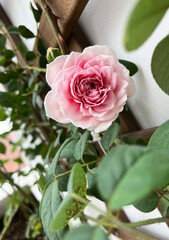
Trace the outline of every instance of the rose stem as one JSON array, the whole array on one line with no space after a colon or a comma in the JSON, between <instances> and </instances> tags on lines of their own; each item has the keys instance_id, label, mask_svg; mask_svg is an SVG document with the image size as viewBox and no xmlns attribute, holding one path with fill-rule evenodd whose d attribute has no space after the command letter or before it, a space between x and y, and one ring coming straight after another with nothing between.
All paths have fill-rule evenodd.
<instances>
[{"instance_id":1,"label":"rose stem","mask_svg":"<svg viewBox=\"0 0 169 240\"><path fill-rule=\"evenodd\" d=\"M67 53L67 48L63 39L61 35L61 34L60 30L56 22L53 18L53 16L52 12L47 5L45 1L46 0L37 0L41 8L46 16L47 19L54 33L56 40L61 52L63 55Z\"/></svg>"}]
</instances>

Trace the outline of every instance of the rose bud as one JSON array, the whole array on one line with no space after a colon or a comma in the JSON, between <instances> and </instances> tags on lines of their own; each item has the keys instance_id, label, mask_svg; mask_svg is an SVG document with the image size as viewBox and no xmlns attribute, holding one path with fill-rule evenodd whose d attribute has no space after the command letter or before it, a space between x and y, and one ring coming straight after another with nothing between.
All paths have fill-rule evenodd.
<instances>
[{"instance_id":1,"label":"rose bud","mask_svg":"<svg viewBox=\"0 0 169 240\"><path fill-rule=\"evenodd\" d=\"M59 49L57 48L48 48L46 57L48 62L50 63L57 57L61 55L62 55Z\"/></svg>"},{"instance_id":2,"label":"rose bud","mask_svg":"<svg viewBox=\"0 0 169 240\"><path fill-rule=\"evenodd\" d=\"M126 102L135 92L135 86L133 81L129 75L129 71L121 64L120 64L113 51L109 47L95 45L84 49L83 53L71 52L70 55L64 55L57 57L54 61L47 65L46 79L51 89L46 96L44 104L47 116L61 123L72 123L77 127L79 127L93 131L97 133L107 130L112 123L123 109Z\"/></svg>"}]
</instances>

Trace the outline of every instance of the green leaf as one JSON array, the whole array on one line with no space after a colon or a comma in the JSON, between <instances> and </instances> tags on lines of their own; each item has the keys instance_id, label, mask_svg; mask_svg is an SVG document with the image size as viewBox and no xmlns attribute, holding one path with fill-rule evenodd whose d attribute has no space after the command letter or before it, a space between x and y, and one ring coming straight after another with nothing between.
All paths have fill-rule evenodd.
<instances>
[{"instance_id":1,"label":"green leaf","mask_svg":"<svg viewBox=\"0 0 169 240\"><path fill-rule=\"evenodd\" d=\"M59 207L61 203L62 199L59 192L58 185L58 181L56 180L52 182L51 182L47 188L42 198L41 204L40 207L40 212L43 226L46 233L50 240L63 240L64 230L57 232L52 231L50 230L50 226Z\"/></svg>"},{"instance_id":2,"label":"green leaf","mask_svg":"<svg viewBox=\"0 0 169 240\"><path fill-rule=\"evenodd\" d=\"M7 88L9 92L14 92L19 89L22 85L21 82L15 79L11 79L7 84Z\"/></svg>"},{"instance_id":3,"label":"green leaf","mask_svg":"<svg viewBox=\"0 0 169 240\"><path fill-rule=\"evenodd\" d=\"M32 38L36 37L35 36L30 30L23 25L20 25L18 28L19 33L25 38L27 39Z\"/></svg>"},{"instance_id":4,"label":"green leaf","mask_svg":"<svg viewBox=\"0 0 169 240\"><path fill-rule=\"evenodd\" d=\"M52 220L51 229L56 231L60 230L67 225L70 219L80 213L85 208L88 203L88 201L86 198L86 179L85 174L80 164L76 163L73 168L69 179L68 186L68 193L74 193L76 194L85 200L86 200L86 204L81 202L81 201L74 199L73 199L71 195L67 195L62 202L58 208L57 212L53 221Z\"/></svg>"},{"instance_id":5,"label":"green leaf","mask_svg":"<svg viewBox=\"0 0 169 240\"><path fill-rule=\"evenodd\" d=\"M6 150L6 148L4 144L0 142L0 153L5 154Z\"/></svg>"},{"instance_id":6,"label":"green leaf","mask_svg":"<svg viewBox=\"0 0 169 240\"><path fill-rule=\"evenodd\" d=\"M48 170L48 174L49 176L52 175L53 177L53 172L54 174L57 168L57 163L59 158L62 151L67 145L67 143L68 145L71 140L72 142L72 138L68 138L70 139L66 139L65 141L59 149L56 154L55 157L54 157L52 162Z\"/></svg>"},{"instance_id":7,"label":"green leaf","mask_svg":"<svg viewBox=\"0 0 169 240\"><path fill-rule=\"evenodd\" d=\"M8 32L11 34L17 34L18 35L19 34L18 29L17 27L11 26L9 27L8 28Z\"/></svg>"},{"instance_id":8,"label":"green leaf","mask_svg":"<svg viewBox=\"0 0 169 240\"><path fill-rule=\"evenodd\" d=\"M27 61L32 61L36 59L36 54L32 51L28 51L25 53L25 57Z\"/></svg>"},{"instance_id":9,"label":"green leaf","mask_svg":"<svg viewBox=\"0 0 169 240\"><path fill-rule=\"evenodd\" d=\"M72 139L63 149L60 155L60 157L65 158L73 158L74 156L75 148L77 141L76 139Z\"/></svg>"},{"instance_id":10,"label":"green leaf","mask_svg":"<svg viewBox=\"0 0 169 240\"><path fill-rule=\"evenodd\" d=\"M134 206L139 210L143 212L147 212L145 213L153 211L158 205L158 201L159 199L158 195L154 192L144 198L135 203Z\"/></svg>"},{"instance_id":11,"label":"green leaf","mask_svg":"<svg viewBox=\"0 0 169 240\"><path fill-rule=\"evenodd\" d=\"M42 14L41 11L38 10L33 7L32 3L30 3L31 8L34 18L37 23L40 22L41 14Z\"/></svg>"},{"instance_id":12,"label":"green leaf","mask_svg":"<svg viewBox=\"0 0 169 240\"><path fill-rule=\"evenodd\" d=\"M39 66L42 68L46 68L46 64L48 63L46 57L44 56L40 56L39 61Z\"/></svg>"},{"instance_id":13,"label":"green leaf","mask_svg":"<svg viewBox=\"0 0 169 240\"><path fill-rule=\"evenodd\" d=\"M131 166L127 170L123 175L123 176L113 190L112 195L109 201L109 207L112 209L118 209L125 205L132 204L139 200L140 200L150 193L156 188L164 187L169 181L169 157L167 152L163 150L156 150L156 148L153 152L148 152L142 156L139 157L135 163Z\"/></svg>"},{"instance_id":14,"label":"green leaf","mask_svg":"<svg viewBox=\"0 0 169 240\"><path fill-rule=\"evenodd\" d=\"M169 4L168 0L140 0L135 7L132 12L128 21L128 22L125 33L124 39L124 43L127 50L130 51L135 49L142 45L148 38L152 33L164 15L169 6Z\"/></svg>"},{"instance_id":15,"label":"green leaf","mask_svg":"<svg viewBox=\"0 0 169 240\"><path fill-rule=\"evenodd\" d=\"M18 43L18 49L19 49L21 53L25 54L28 50L25 44L21 41Z\"/></svg>"},{"instance_id":16,"label":"green leaf","mask_svg":"<svg viewBox=\"0 0 169 240\"><path fill-rule=\"evenodd\" d=\"M164 149L168 150L169 148L169 120L164 123L158 128L157 129L153 134L150 139L148 145L148 147L153 147L157 149Z\"/></svg>"},{"instance_id":17,"label":"green leaf","mask_svg":"<svg viewBox=\"0 0 169 240\"><path fill-rule=\"evenodd\" d=\"M101 163L99 167L98 168L96 177L98 189L100 193L105 200L109 200L112 194L116 187L117 186L124 175L132 165L136 162L138 158L144 154L147 149L147 148L136 146L119 145L119 146L114 148L109 151L107 155L103 158Z\"/></svg>"},{"instance_id":18,"label":"green leaf","mask_svg":"<svg viewBox=\"0 0 169 240\"><path fill-rule=\"evenodd\" d=\"M131 76L135 75L138 71L138 67L133 63L125 60L119 60L119 62L125 66L129 71L130 75Z\"/></svg>"},{"instance_id":19,"label":"green leaf","mask_svg":"<svg viewBox=\"0 0 169 240\"><path fill-rule=\"evenodd\" d=\"M4 55L7 60L8 60L12 59L15 55L13 51L8 49L6 51L5 49Z\"/></svg>"},{"instance_id":20,"label":"green leaf","mask_svg":"<svg viewBox=\"0 0 169 240\"><path fill-rule=\"evenodd\" d=\"M93 195L95 197L103 201L104 201L97 188L97 184L96 179L97 170L98 168L96 167L92 169L91 168L90 172L87 173L88 190L88 193ZM92 175L91 173L92 171Z\"/></svg>"},{"instance_id":21,"label":"green leaf","mask_svg":"<svg viewBox=\"0 0 169 240\"><path fill-rule=\"evenodd\" d=\"M14 105L15 101L15 100L14 96L9 93L5 92L0 92L0 105L4 107L12 107Z\"/></svg>"},{"instance_id":22,"label":"green leaf","mask_svg":"<svg viewBox=\"0 0 169 240\"><path fill-rule=\"evenodd\" d=\"M6 36L2 34L0 34L0 50L1 52L4 48L6 43Z\"/></svg>"},{"instance_id":23,"label":"green leaf","mask_svg":"<svg viewBox=\"0 0 169 240\"><path fill-rule=\"evenodd\" d=\"M45 43L42 39L38 38L37 43L37 48L40 54L45 56L47 51L47 48Z\"/></svg>"},{"instance_id":24,"label":"green leaf","mask_svg":"<svg viewBox=\"0 0 169 240\"><path fill-rule=\"evenodd\" d=\"M87 130L81 137L79 141L77 143L74 150L74 156L76 160L79 160L83 158L83 154L86 146L87 140L89 136L89 131Z\"/></svg>"},{"instance_id":25,"label":"green leaf","mask_svg":"<svg viewBox=\"0 0 169 240\"><path fill-rule=\"evenodd\" d=\"M136 145L136 141L131 137L129 136L123 136L122 139L121 139L123 143L131 145Z\"/></svg>"},{"instance_id":26,"label":"green leaf","mask_svg":"<svg viewBox=\"0 0 169 240\"><path fill-rule=\"evenodd\" d=\"M165 93L169 95L169 83L168 79L169 71L169 66L168 61L169 63L169 50L168 45L169 47L169 35L163 39L157 46L155 49L152 57L151 68L153 76L156 82L159 86Z\"/></svg>"},{"instance_id":27,"label":"green leaf","mask_svg":"<svg viewBox=\"0 0 169 240\"><path fill-rule=\"evenodd\" d=\"M7 116L3 107L0 106L0 121L2 121L6 120Z\"/></svg>"},{"instance_id":28,"label":"green leaf","mask_svg":"<svg viewBox=\"0 0 169 240\"><path fill-rule=\"evenodd\" d=\"M6 73L2 72L0 72L0 83L4 84L8 82L10 80L10 76Z\"/></svg>"},{"instance_id":29,"label":"green leaf","mask_svg":"<svg viewBox=\"0 0 169 240\"><path fill-rule=\"evenodd\" d=\"M80 163L76 163L73 168L71 174L69 178L68 187L68 192L71 193L75 193L79 195L83 198L87 197L86 196L86 177L83 169Z\"/></svg>"},{"instance_id":30,"label":"green leaf","mask_svg":"<svg viewBox=\"0 0 169 240\"><path fill-rule=\"evenodd\" d=\"M164 196L166 197L164 198L163 196L160 200L160 211L164 217L169 216L169 194Z\"/></svg>"},{"instance_id":31,"label":"green leaf","mask_svg":"<svg viewBox=\"0 0 169 240\"><path fill-rule=\"evenodd\" d=\"M113 123L108 129L105 133L101 141L102 144L105 150L109 150L109 149L112 145L117 137L118 134L120 129L119 125L117 123Z\"/></svg>"},{"instance_id":32,"label":"green leaf","mask_svg":"<svg viewBox=\"0 0 169 240\"><path fill-rule=\"evenodd\" d=\"M64 240L108 240L108 237L106 233L101 226L97 226L95 227L88 225L90 224L85 223L83 225L82 223L79 227L75 228L71 231L70 231L65 235Z\"/></svg>"},{"instance_id":33,"label":"green leaf","mask_svg":"<svg viewBox=\"0 0 169 240\"><path fill-rule=\"evenodd\" d=\"M17 158L13 160L15 162L19 164L23 164L23 160L19 158Z\"/></svg>"}]
</instances>

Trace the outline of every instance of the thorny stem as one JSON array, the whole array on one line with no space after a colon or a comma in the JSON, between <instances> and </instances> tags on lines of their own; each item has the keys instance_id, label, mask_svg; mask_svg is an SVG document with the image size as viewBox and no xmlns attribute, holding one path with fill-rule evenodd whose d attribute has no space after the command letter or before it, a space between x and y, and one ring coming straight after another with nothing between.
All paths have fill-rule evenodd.
<instances>
[{"instance_id":1,"label":"thorny stem","mask_svg":"<svg viewBox=\"0 0 169 240\"><path fill-rule=\"evenodd\" d=\"M46 0L38 0L38 2L41 8L46 16L47 19L53 31L58 45L61 51L61 52L63 55L67 53L66 46L65 46L63 38L62 38L60 30L57 24L53 19L53 16L51 11L48 7L45 1Z\"/></svg>"},{"instance_id":2,"label":"thorny stem","mask_svg":"<svg viewBox=\"0 0 169 240\"><path fill-rule=\"evenodd\" d=\"M34 66L26 66L23 68L30 70L35 70L39 72L44 72L45 73L46 72L46 68L41 68Z\"/></svg>"},{"instance_id":3,"label":"thorny stem","mask_svg":"<svg viewBox=\"0 0 169 240\"><path fill-rule=\"evenodd\" d=\"M160 217L162 218L158 218L150 219L146 220L133 223L126 223L125 225L129 227L138 227L152 224L156 223L169 222L169 217Z\"/></svg>"}]
</instances>

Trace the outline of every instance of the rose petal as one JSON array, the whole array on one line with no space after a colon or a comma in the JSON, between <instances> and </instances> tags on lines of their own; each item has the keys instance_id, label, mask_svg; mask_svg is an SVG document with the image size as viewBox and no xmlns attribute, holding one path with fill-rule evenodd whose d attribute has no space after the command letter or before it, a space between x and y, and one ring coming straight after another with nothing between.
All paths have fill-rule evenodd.
<instances>
[{"instance_id":1,"label":"rose petal","mask_svg":"<svg viewBox=\"0 0 169 240\"><path fill-rule=\"evenodd\" d=\"M89 54L93 53L94 56L103 55L108 55L112 56L115 61L118 61L114 52L114 51L106 46L95 45L93 46L88 47L83 50L83 53L89 53Z\"/></svg>"},{"instance_id":2,"label":"rose petal","mask_svg":"<svg viewBox=\"0 0 169 240\"><path fill-rule=\"evenodd\" d=\"M46 79L50 87L54 82L56 77L56 76L62 69L64 64L66 60L68 55L63 55L61 56L60 56L56 58L55 59L54 61L48 64L47 65L46 75Z\"/></svg>"},{"instance_id":3,"label":"rose petal","mask_svg":"<svg viewBox=\"0 0 169 240\"><path fill-rule=\"evenodd\" d=\"M61 123L70 123L70 121L64 116L63 115L61 111L60 112L60 107L58 103L56 102L52 92L52 90L48 92L45 98L44 102L45 112L46 110L46 114L49 118L53 118L52 119Z\"/></svg>"},{"instance_id":4,"label":"rose petal","mask_svg":"<svg viewBox=\"0 0 169 240\"><path fill-rule=\"evenodd\" d=\"M98 126L93 129L95 133L99 133L105 131L110 127L112 123L115 119L113 120L101 122Z\"/></svg>"}]
</instances>

